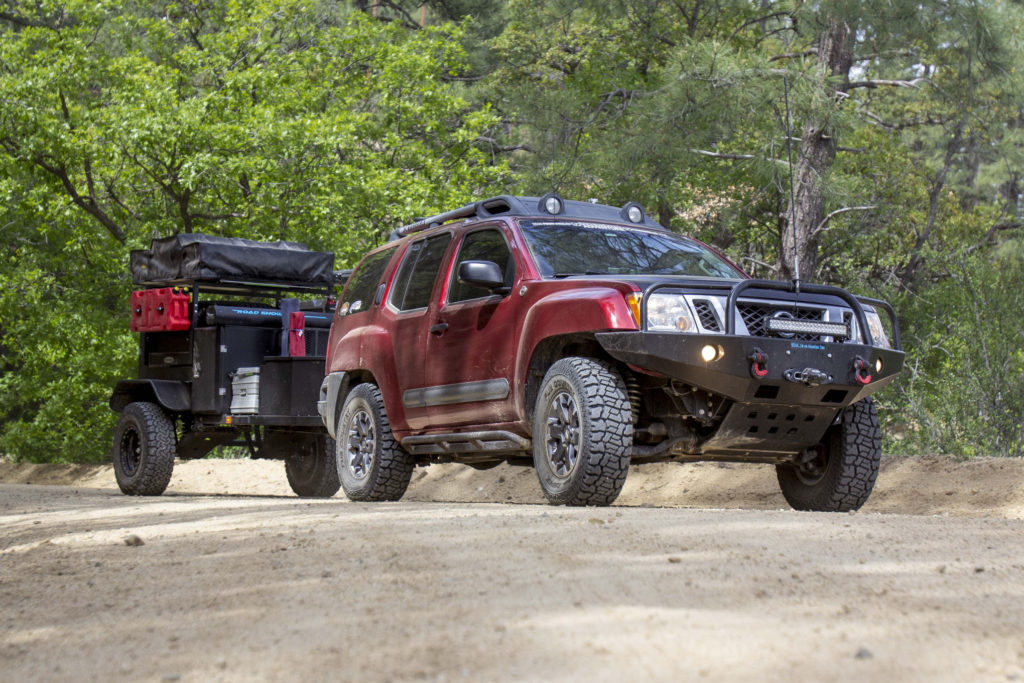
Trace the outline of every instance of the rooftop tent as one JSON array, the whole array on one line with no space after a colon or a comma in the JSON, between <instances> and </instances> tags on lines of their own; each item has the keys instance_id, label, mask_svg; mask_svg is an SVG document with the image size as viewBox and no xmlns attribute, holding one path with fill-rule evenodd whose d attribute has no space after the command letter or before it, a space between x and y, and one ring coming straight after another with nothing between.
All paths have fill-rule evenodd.
<instances>
[{"instance_id":1,"label":"rooftop tent","mask_svg":"<svg viewBox=\"0 0 1024 683\"><path fill-rule=\"evenodd\" d=\"M214 281L231 280L330 286L334 281L333 267L334 253L310 251L306 244L294 242L261 242L240 238L231 238L192 233L153 240L149 250L133 250L130 257L133 284L151 286L183 281Z\"/></svg>"}]
</instances>

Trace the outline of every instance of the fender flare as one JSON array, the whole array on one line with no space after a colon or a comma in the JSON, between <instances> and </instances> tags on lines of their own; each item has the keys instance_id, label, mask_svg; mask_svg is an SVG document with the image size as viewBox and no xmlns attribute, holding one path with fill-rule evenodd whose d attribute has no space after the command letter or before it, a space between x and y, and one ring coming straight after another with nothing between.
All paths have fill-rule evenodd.
<instances>
[{"instance_id":1,"label":"fender flare","mask_svg":"<svg viewBox=\"0 0 1024 683\"><path fill-rule=\"evenodd\" d=\"M138 380L123 380L118 382L109 400L109 407L116 412L120 412L129 404L135 402L147 402L156 403L169 412L177 414L191 412L191 398L189 385L185 382L172 380L158 380L140 379Z\"/></svg>"},{"instance_id":2,"label":"fender flare","mask_svg":"<svg viewBox=\"0 0 1024 683\"><path fill-rule=\"evenodd\" d=\"M317 410L330 436L336 439L336 421L339 404L339 397L343 398L347 396L350 380L347 372L340 371L327 374L322 382L317 403Z\"/></svg>"}]
</instances>

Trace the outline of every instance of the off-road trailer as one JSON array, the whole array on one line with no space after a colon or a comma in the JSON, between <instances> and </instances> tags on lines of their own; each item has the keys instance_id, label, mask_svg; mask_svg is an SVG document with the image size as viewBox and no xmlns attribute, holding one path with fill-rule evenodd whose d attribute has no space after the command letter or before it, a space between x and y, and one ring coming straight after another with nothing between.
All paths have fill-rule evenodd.
<instances>
[{"instance_id":1,"label":"off-road trailer","mask_svg":"<svg viewBox=\"0 0 1024 683\"><path fill-rule=\"evenodd\" d=\"M219 446L245 447L253 458L284 459L289 483L298 496L331 497L339 487L333 443L323 427L315 405L322 377L335 288L348 274L333 272L334 253L310 251L303 243L265 242L192 234L154 240L150 249L131 252L133 284L142 287L131 296L131 329L139 333L138 379L118 381L109 402L112 410L122 413L114 434L112 457L118 486L129 495L161 495L169 483L175 458L200 459Z\"/></svg>"}]
</instances>

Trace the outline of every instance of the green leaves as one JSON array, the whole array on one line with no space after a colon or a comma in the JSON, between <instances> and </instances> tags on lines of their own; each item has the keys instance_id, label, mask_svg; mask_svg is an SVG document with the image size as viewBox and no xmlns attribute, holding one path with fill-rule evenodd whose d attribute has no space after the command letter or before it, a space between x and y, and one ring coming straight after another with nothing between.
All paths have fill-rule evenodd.
<instances>
[{"instance_id":1,"label":"green leaves","mask_svg":"<svg viewBox=\"0 0 1024 683\"><path fill-rule=\"evenodd\" d=\"M0 24L0 176L9 201L0 207L0 219L12 250L0 268L0 343L5 348L0 450L24 458L95 458L103 455L113 414L104 405L115 379L131 376L135 341L127 330L127 249L144 246L151 237L191 231L269 239L292 239L337 252L337 267L350 266L396 224L467 201L504 180L505 162L485 154L475 142L497 119L487 108L471 108L457 86L444 80L464 64L460 27L448 23L416 32L341 9L336 3L277 0L221 4L121 4L73 0L59 6L11 3L11 11L41 25Z\"/></svg>"}]
</instances>

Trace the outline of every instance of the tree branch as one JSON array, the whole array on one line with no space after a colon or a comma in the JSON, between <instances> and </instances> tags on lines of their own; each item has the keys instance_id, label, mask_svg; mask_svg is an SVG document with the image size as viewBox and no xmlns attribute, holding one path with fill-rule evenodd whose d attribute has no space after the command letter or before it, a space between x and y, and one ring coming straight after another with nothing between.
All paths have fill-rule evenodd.
<instances>
[{"instance_id":1,"label":"tree branch","mask_svg":"<svg viewBox=\"0 0 1024 683\"><path fill-rule=\"evenodd\" d=\"M989 229L979 242L967 248L966 253L971 253L979 249L984 246L994 237L997 232L1016 229L1024 228L1024 222L1016 221L1005 221L994 225Z\"/></svg>"},{"instance_id":2,"label":"tree branch","mask_svg":"<svg viewBox=\"0 0 1024 683\"><path fill-rule=\"evenodd\" d=\"M903 87L918 88L920 83L930 83L930 79L924 78L916 78L910 81L902 80L883 80L885 79L872 80L854 81L846 84L845 89L849 90L857 88L866 88L873 89L881 87Z\"/></svg>"},{"instance_id":3,"label":"tree branch","mask_svg":"<svg viewBox=\"0 0 1024 683\"><path fill-rule=\"evenodd\" d=\"M784 166L788 166L788 162L780 159L769 159L758 155L748 154L741 154L721 153L705 150L691 148L689 151L696 154L718 159L733 160L759 160L777 163Z\"/></svg>"},{"instance_id":4,"label":"tree branch","mask_svg":"<svg viewBox=\"0 0 1024 683\"><path fill-rule=\"evenodd\" d=\"M812 231L811 236L812 238L823 232L829 222L836 216L846 212L855 211L866 211L876 209L877 205L867 205L863 206L844 207L833 211L826 215L816 228Z\"/></svg>"},{"instance_id":5,"label":"tree branch","mask_svg":"<svg viewBox=\"0 0 1024 683\"><path fill-rule=\"evenodd\" d=\"M55 165L48 162L41 156L37 156L33 160L38 166L59 179L74 204L94 217L119 242L123 244L126 242L126 233L115 221L106 214L93 197L82 197L72 183L66 168L62 165Z\"/></svg>"},{"instance_id":6,"label":"tree branch","mask_svg":"<svg viewBox=\"0 0 1024 683\"><path fill-rule=\"evenodd\" d=\"M246 214L242 213L232 212L231 213L219 214L191 213L189 214L192 219L197 219L211 221L218 221L225 220L246 218Z\"/></svg>"},{"instance_id":7,"label":"tree branch","mask_svg":"<svg viewBox=\"0 0 1024 683\"><path fill-rule=\"evenodd\" d=\"M743 261L747 261L756 265L761 266L768 269L772 272L776 272L777 273L779 269L778 266L770 264L764 262L748 256L744 256L739 260Z\"/></svg>"},{"instance_id":8,"label":"tree branch","mask_svg":"<svg viewBox=\"0 0 1024 683\"><path fill-rule=\"evenodd\" d=\"M524 144L505 146L499 144L495 138L484 136L478 136L475 141L481 143L486 143L491 147L492 151L501 152L526 151L533 152L533 149L529 146Z\"/></svg>"},{"instance_id":9,"label":"tree branch","mask_svg":"<svg viewBox=\"0 0 1024 683\"><path fill-rule=\"evenodd\" d=\"M775 55L769 58L768 62L779 61L785 59L799 58L817 55L818 51L816 47L812 47L802 51L792 52Z\"/></svg>"}]
</instances>

